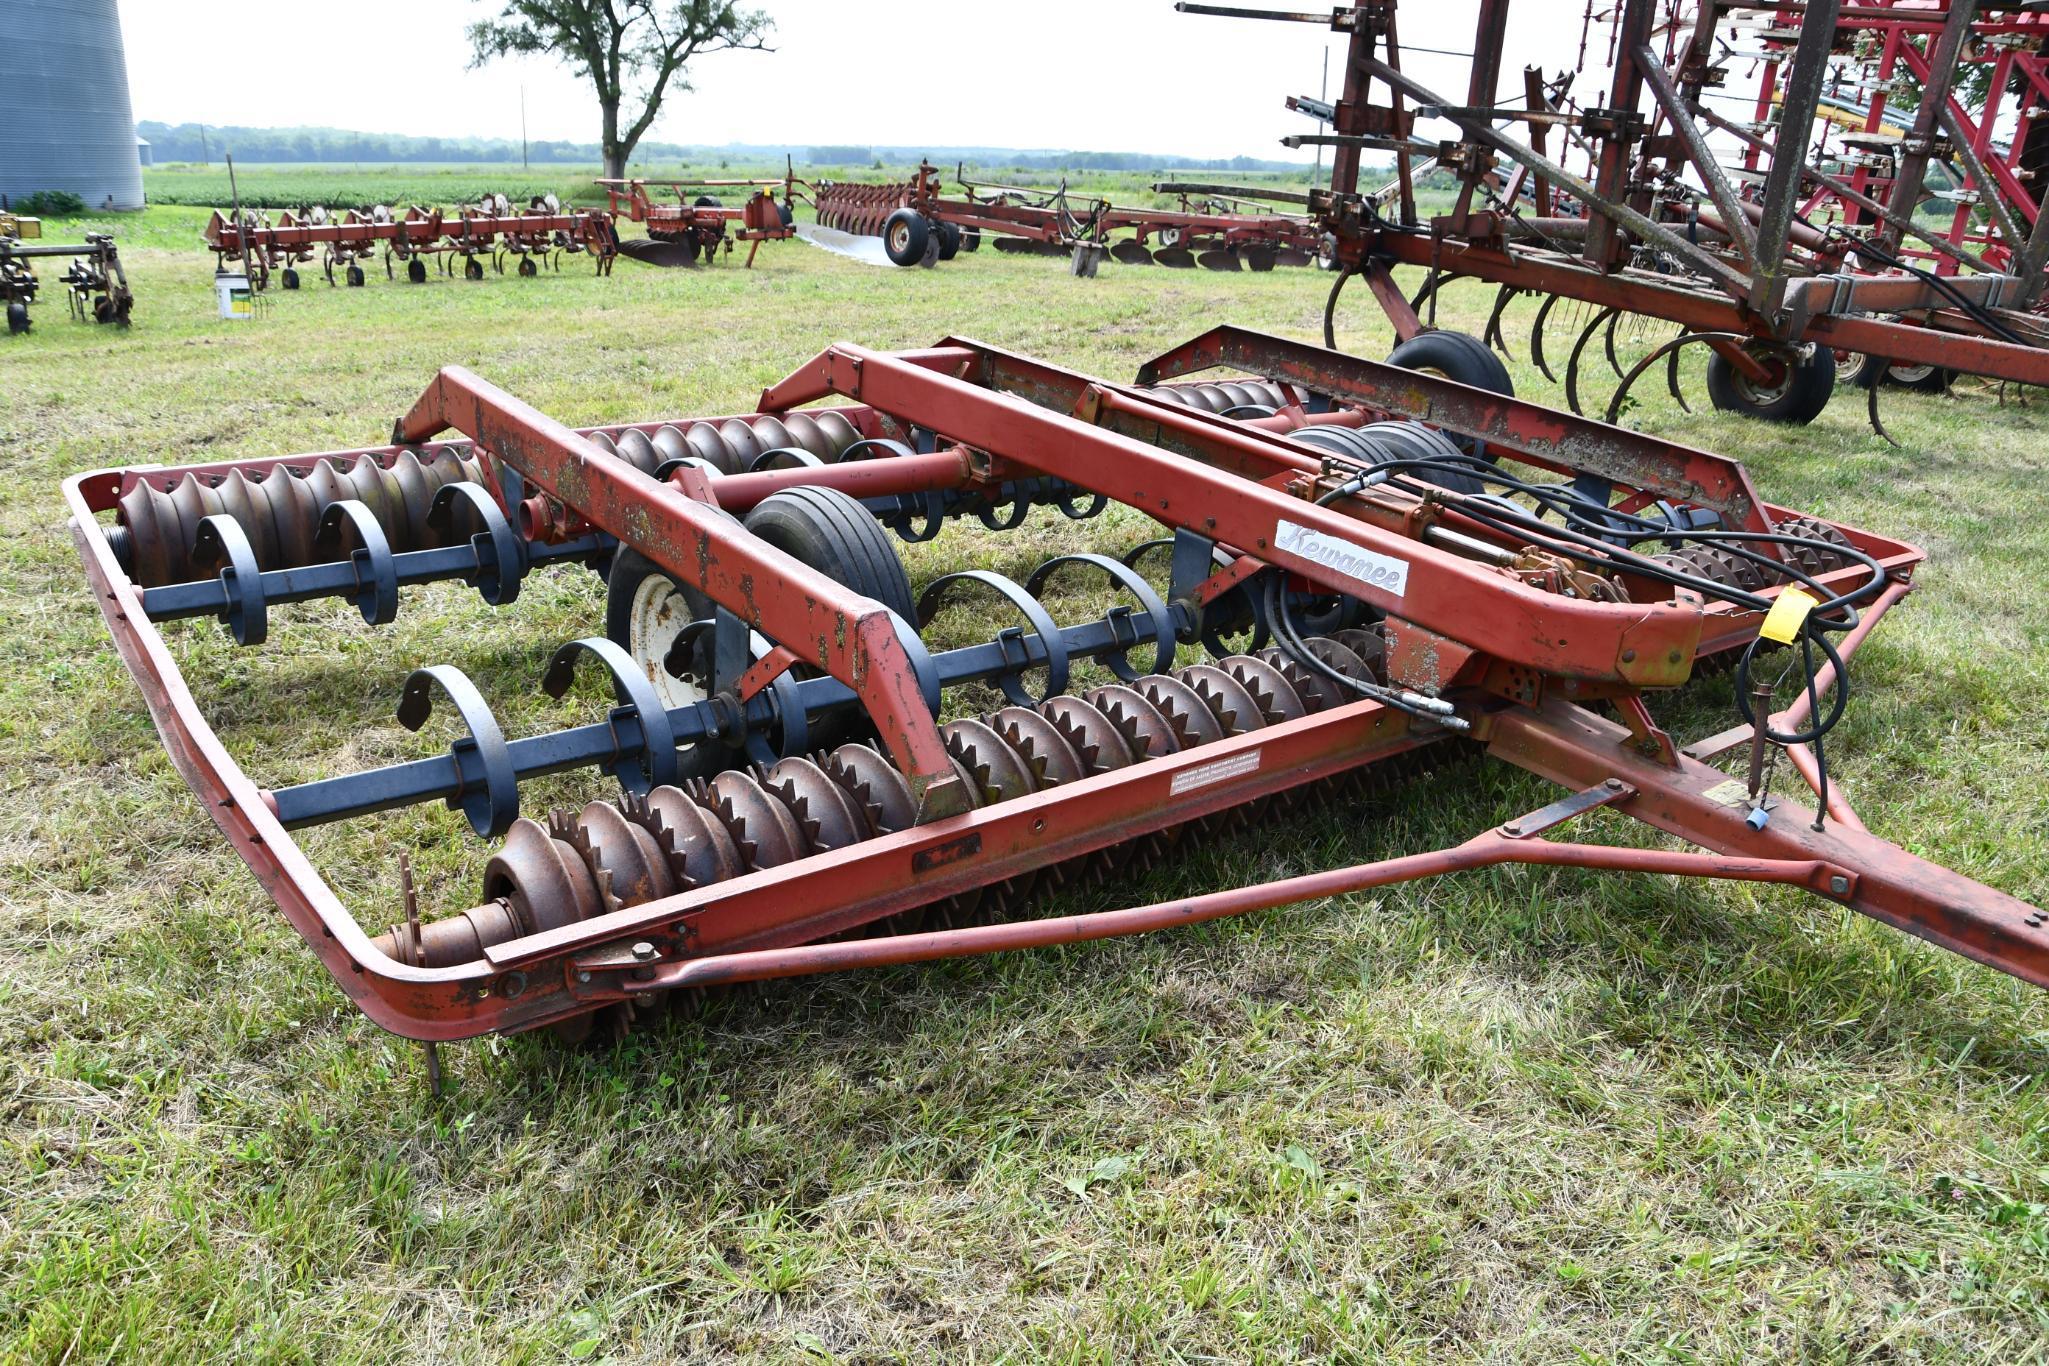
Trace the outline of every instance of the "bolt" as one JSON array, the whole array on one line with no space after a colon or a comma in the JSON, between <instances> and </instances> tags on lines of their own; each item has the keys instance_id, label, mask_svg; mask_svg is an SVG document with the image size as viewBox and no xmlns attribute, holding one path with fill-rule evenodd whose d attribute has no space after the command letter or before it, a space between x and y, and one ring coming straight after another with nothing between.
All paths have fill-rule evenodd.
<instances>
[{"instance_id":1,"label":"bolt","mask_svg":"<svg viewBox=\"0 0 2049 1366\"><path fill-rule=\"evenodd\" d=\"M1506 824L1502 827L1504 834L1513 837L1517 837L1521 835L1522 831L1522 825L1518 822L1511 822Z\"/></svg>"},{"instance_id":2,"label":"bolt","mask_svg":"<svg viewBox=\"0 0 2049 1366\"><path fill-rule=\"evenodd\" d=\"M1612 790L1620 790L1625 786L1620 778L1611 777L1605 781L1605 786Z\"/></svg>"},{"instance_id":3,"label":"bolt","mask_svg":"<svg viewBox=\"0 0 2049 1366\"><path fill-rule=\"evenodd\" d=\"M656 957L656 947L649 941L638 941L633 944L630 951L633 958L637 961L645 962Z\"/></svg>"},{"instance_id":4,"label":"bolt","mask_svg":"<svg viewBox=\"0 0 2049 1366\"><path fill-rule=\"evenodd\" d=\"M1850 882L1846 876L1836 875L1830 877L1828 886L1831 894L1838 896L1847 895L1850 889Z\"/></svg>"},{"instance_id":5,"label":"bolt","mask_svg":"<svg viewBox=\"0 0 2049 1366\"><path fill-rule=\"evenodd\" d=\"M1637 656L1635 650L1631 649L1626 649L1621 656L1623 663L1630 663L1634 662Z\"/></svg>"},{"instance_id":6,"label":"bolt","mask_svg":"<svg viewBox=\"0 0 2049 1366\"><path fill-rule=\"evenodd\" d=\"M576 979L579 984L589 984L592 979L591 973L586 970L579 970L576 975Z\"/></svg>"}]
</instances>

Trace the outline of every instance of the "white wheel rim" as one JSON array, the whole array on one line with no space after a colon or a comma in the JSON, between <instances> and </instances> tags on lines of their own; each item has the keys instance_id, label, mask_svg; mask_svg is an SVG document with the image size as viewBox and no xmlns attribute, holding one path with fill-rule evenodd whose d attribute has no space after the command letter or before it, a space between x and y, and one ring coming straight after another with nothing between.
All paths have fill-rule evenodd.
<instances>
[{"instance_id":1,"label":"white wheel rim","mask_svg":"<svg viewBox=\"0 0 2049 1366\"><path fill-rule=\"evenodd\" d=\"M665 707L672 708L689 705L703 700L707 694L697 682L671 675L663 663L669 651L693 617L686 599L670 579L656 573L642 580L635 589L628 621L628 652L647 676Z\"/></svg>"},{"instance_id":2,"label":"white wheel rim","mask_svg":"<svg viewBox=\"0 0 2049 1366\"><path fill-rule=\"evenodd\" d=\"M1923 382L1934 373L1934 365L1894 365L1889 368L1890 377L1894 382L1902 384L1911 384Z\"/></svg>"}]
</instances>

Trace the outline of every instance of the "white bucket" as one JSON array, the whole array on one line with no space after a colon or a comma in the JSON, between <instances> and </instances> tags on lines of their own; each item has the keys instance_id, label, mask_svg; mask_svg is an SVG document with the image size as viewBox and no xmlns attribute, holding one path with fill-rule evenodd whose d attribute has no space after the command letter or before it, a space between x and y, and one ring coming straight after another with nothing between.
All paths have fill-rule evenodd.
<instances>
[{"instance_id":1,"label":"white bucket","mask_svg":"<svg viewBox=\"0 0 2049 1366\"><path fill-rule=\"evenodd\" d=\"M247 275L243 273L218 273L215 279L220 317L225 320L244 320L254 317L254 303Z\"/></svg>"}]
</instances>

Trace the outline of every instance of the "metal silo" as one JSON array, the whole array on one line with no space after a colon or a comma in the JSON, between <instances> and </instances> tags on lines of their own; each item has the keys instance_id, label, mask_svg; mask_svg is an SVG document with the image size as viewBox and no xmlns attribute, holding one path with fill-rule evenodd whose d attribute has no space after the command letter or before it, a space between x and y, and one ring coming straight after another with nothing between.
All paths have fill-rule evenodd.
<instances>
[{"instance_id":1,"label":"metal silo","mask_svg":"<svg viewBox=\"0 0 2049 1366\"><path fill-rule=\"evenodd\" d=\"M143 191L116 0L0 0L0 193L13 198L39 190L65 190L79 195L90 208L140 209Z\"/></svg>"}]
</instances>

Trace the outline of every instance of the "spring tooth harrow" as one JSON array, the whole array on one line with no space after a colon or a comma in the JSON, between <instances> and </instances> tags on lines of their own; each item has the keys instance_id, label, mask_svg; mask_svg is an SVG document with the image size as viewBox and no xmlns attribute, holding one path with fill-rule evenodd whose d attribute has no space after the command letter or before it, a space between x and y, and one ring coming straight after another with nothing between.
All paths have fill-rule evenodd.
<instances>
[{"instance_id":1,"label":"spring tooth harrow","mask_svg":"<svg viewBox=\"0 0 2049 1366\"><path fill-rule=\"evenodd\" d=\"M0 304L4 304L8 334L24 334L32 327L29 309L42 285L32 265L36 259L64 259L67 265L57 282L64 287L70 314L77 320L128 326L134 301L112 235L88 231L82 243L56 244L41 242L41 220L0 211Z\"/></svg>"},{"instance_id":2,"label":"spring tooth harrow","mask_svg":"<svg viewBox=\"0 0 2049 1366\"><path fill-rule=\"evenodd\" d=\"M1137 933L1465 869L1517 862L1779 883L1803 889L2038 984L2049 985L2045 913L1878 840L1831 782L1823 741L1849 698L1847 663L1881 617L1907 594L1921 552L1879 534L1805 518L1762 501L1739 463L1421 374L1223 327L1164 354L1120 386L964 339L899 354L835 345L766 391L756 414L572 431L460 367L442 370L380 449L81 474L64 486L88 580L175 762L240 854L348 995L382 1027L427 1042L548 1026L569 1037L616 1034L685 988ZM163 626L213 616L250 647L284 604L340 596L372 623L390 622L410 585L460 579L502 611L531 572L578 564L607 576L607 623L548 652L540 686L561 698L584 663L605 674L616 704L598 722L511 738L458 667L428 663L406 679L396 715L417 730L437 704L454 710L462 736L442 754L267 790L252 784L202 717ZM1032 914L1047 893L1164 859L1190 831L1221 835L1479 749L1561 784L1559 800L1445 849L1135 909L1048 918ZM496 845L475 898L426 916L407 864L394 928L363 929L294 844L293 829L440 801ZM975 568L913 586L883 529L925 540L964 515L1000 532L1044 508L1084 523L1114 501L1165 528L1121 557L1074 547L1018 582ZM1729 730L1682 748L1654 722L1649 696L1731 666L1742 713ZM1641 849L1546 838L1598 807L1630 815L1695 847ZM523 814L522 781L596 768L618 785L574 810ZM949 605L1002 627L952 649L924 637ZM1814 813L1772 793L1770 762L1781 750L1820 798ZM946 691L993 683L1007 705L965 714ZM1747 749L1747 779L1709 762Z\"/></svg>"},{"instance_id":3,"label":"spring tooth harrow","mask_svg":"<svg viewBox=\"0 0 2049 1366\"><path fill-rule=\"evenodd\" d=\"M429 259L439 261L442 275L453 276L459 267L465 280L483 280L486 260L501 275L509 262L521 277L537 276L543 263L559 272L563 255L589 254L598 275L609 275L619 242L610 213L596 210L564 210L554 195L535 196L523 210L499 193L474 204L447 211L411 206L401 212L384 205L335 215L318 205L297 214L284 210L274 225L256 210L242 209L239 216L214 211L202 235L222 271L232 263L246 268L253 289L266 289L273 270L286 291L300 288L300 266L318 260L329 285L363 286L367 276L362 264L382 254L388 279L395 279L402 265L409 283L426 283Z\"/></svg>"},{"instance_id":4,"label":"spring tooth harrow","mask_svg":"<svg viewBox=\"0 0 2049 1366\"><path fill-rule=\"evenodd\" d=\"M922 162L912 180L890 183L824 182L814 192L820 225L854 235L882 237L888 259L898 266L931 265L977 249L984 234L999 251L1067 256L1076 276L1093 276L1105 255L1121 263L1232 271L1273 269L1277 264L1306 265L1316 258L1322 238L1306 216L1282 213L1247 196L1306 203L1306 196L1263 190L1234 190L1206 185L1161 183L1154 190L1179 196L1178 209L1129 208L1059 189L1020 187L970 181L958 167L959 197L945 194L937 167Z\"/></svg>"},{"instance_id":5,"label":"spring tooth harrow","mask_svg":"<svg viewBox=\"0 0 2049 1366\"><path fill-rule=\"evenodd\" d=\"M1889 373L1922 385L1958 371L2021 385L2049 385L2049 325L2041 314L2049 236L2037 189L2014 166L2049 155L2033 126L2049 99L2039 48L2046 29L2032 6L1982 6L1971 0L1746 5L1736 0L1585 0L1579 72L1505 80L1511 0L1483 0L1476 13L1464 94L1426 85L1404 69L1395 0L1309 13L1179 1L1187 13L1328 25L1348 43L1339 99L1286 101L1331 130L1282 138L1283 145L1332 148L1331 182L1307 195L1308 215L1338 273L1326 309L1325 344L1334 344L1337 299L1360 276L1403 343L1435 327L1435 296L1442 282L1468 276L1497 288L1483 340L1507 352L1511 302L1532 299L1531 360L1564 389L1569 407L1619 419L1636 384L1659 373L1680 404L1679 353L1705 347L1709 396L1718 409L1794 424L1818 417L1842 379L1862 385L1867 419L1882 436L1875 379ZM1947 231L1916 218L1926 171L1952 158L1969 188ZM1919 88L1914 118L1888 133L1880 80L1907 77ZM1428 172L1454 181L1450 211L1424 216L1416 192ZM1361 187L1363 153L1393 153L1396 177L1378 191ZM1993 91L1967 110L1957 75L1975 66L1989 71ZM2022 129L2011 152L1994 146L2007 109ZM1614 373L1605 405L1586 390L1603 364ZM1409 294L1392 277L1400 265L1424 271L1422 287ZM1730 88L1747 66L1760 82L1753 102ZM1588 42L1605 33L1604 64L1588 68ZM1422 119L1456 130L1449 142L1424 137ZM1848 117L1864 127L1833 139L1831 119ZM1730 99L1756 114L1749 123L1725 113ZM1574 75L1596 88L1571 94Z\"/></svg>"}]
</instances>

